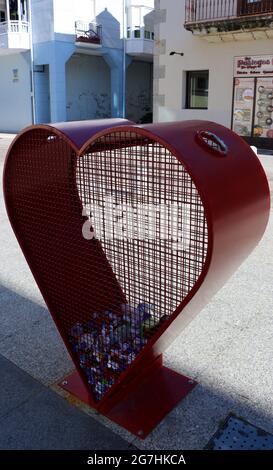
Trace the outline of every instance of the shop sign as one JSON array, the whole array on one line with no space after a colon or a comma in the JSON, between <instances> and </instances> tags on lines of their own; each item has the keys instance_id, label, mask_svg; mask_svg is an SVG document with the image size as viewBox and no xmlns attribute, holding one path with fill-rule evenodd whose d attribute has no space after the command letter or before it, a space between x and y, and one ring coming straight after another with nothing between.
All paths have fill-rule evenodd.
<instances>
[{"instance_id":1,"label":"shop sign","mask_svg":"<svg viewBox=\"0 0 273 470\"><path fill-rule=\"evenodd\" d=\"M273 55L265 55L261 56L239 56L234 58L234 77L247 76L259 77L273 75Z\"/></svg>"}]
</instances>

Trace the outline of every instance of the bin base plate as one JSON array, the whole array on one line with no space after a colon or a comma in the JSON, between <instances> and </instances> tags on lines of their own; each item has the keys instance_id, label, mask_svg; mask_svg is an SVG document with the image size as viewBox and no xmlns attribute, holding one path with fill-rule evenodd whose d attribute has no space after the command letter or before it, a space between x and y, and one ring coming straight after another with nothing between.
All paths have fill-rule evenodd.
<instances>
[{"instance_id":1,"label":"bin base plate","mask_svg":"<svg viewBox=\"0 0 273 470\"><path fill-rule=\"evenodd\" d=\"M103 408L94 406L91 398L79 375L76 371L64 379L59 386L90 406L98 411L109 419L127 430L141 439L145 439L149 434L160 422L198 383L162 365L153 373L144 380L134 384L134 387L130 389L127 396L121 396L119 401L112 405Z\"/></svg>"}]
</instances>

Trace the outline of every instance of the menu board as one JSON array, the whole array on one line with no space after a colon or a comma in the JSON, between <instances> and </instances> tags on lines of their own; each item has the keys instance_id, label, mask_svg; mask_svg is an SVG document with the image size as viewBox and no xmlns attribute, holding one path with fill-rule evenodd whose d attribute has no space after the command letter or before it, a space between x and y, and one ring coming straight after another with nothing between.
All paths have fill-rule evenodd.
<instances>
[{"instance_id":1,"label":"menu board","mask_svg":"<svg viewBox=\"0 0 273 470\"><path fill-rule=\"evenodd\" d=\"M254 101L254 94L255 82L254 78L236 78L235 81L234 92L233 115L233 131L242 136L251 136L252 132L253 109Z\"/></svg>"},{"instance_id":2,"label":"menu board","mask_svg":"<svg viewBox=\"0 0 273 470\"><path fill-rule=\"evenodd\" d=\"M256 102L254 123L253 136L258 137L273 138L273 77L269 78L258 78L256 86Z\"/></svg>"}]
</instances>

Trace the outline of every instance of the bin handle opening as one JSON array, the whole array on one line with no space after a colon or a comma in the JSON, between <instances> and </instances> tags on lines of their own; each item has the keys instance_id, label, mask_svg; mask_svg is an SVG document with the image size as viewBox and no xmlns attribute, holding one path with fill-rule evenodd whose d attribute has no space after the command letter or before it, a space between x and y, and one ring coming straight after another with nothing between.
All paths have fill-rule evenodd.
<instances>
[{"instance_id":1,"label":"bin handle opening","mask_svg":"<svg viewBox=\"0 0 273 470\"><path fill-rule=\"evenodd\" d=\"M228 148L226 144L218 136L211 132L203 130L197 132L196 137L198 143L203 146L210 150L214 153L218 154L219 156L223 156L227 155L228 152Z\"/></svg>"}]
</instances>

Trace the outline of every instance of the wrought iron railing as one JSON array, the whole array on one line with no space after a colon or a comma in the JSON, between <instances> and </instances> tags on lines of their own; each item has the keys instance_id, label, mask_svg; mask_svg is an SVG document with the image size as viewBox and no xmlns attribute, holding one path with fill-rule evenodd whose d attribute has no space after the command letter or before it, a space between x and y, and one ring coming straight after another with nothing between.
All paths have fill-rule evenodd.
<instances>
[{"instance_id":1,"label":"wrought iron railing","mask_svg":"<svg viewBox=\"0 0 273 470\"><path fill-rule=\"evenodd\" d=\"M238 3L238 7L237 12L238 16L243 16L261 14L273 13L273 0L238 0L237 3Z\"/></svg>"},{"instance_id":2,"label":"wrought iron railing","mask_svg":"<svg viewBox=\"0 0 273 470\"><path fill-rule=\"evenodd\" d=\"M102 42L102 26L95 23L85 23L80 21L76 21L75 26L76 42L79 42L95 44L101 44Z\"/></svg>"},{"instance_id":3,"label":"wrought iron railing","mask_svg":"<svg viewBox=\"0 0 273 470\"><path fill-rule=\"evenodd\" d=\"M206 22L220 20L224 20L232 18L238 18L251 15L257 15L273 13L273 0L219 0L185 0L185 24L193 23Z\"/></svg>"}]
</instances>

